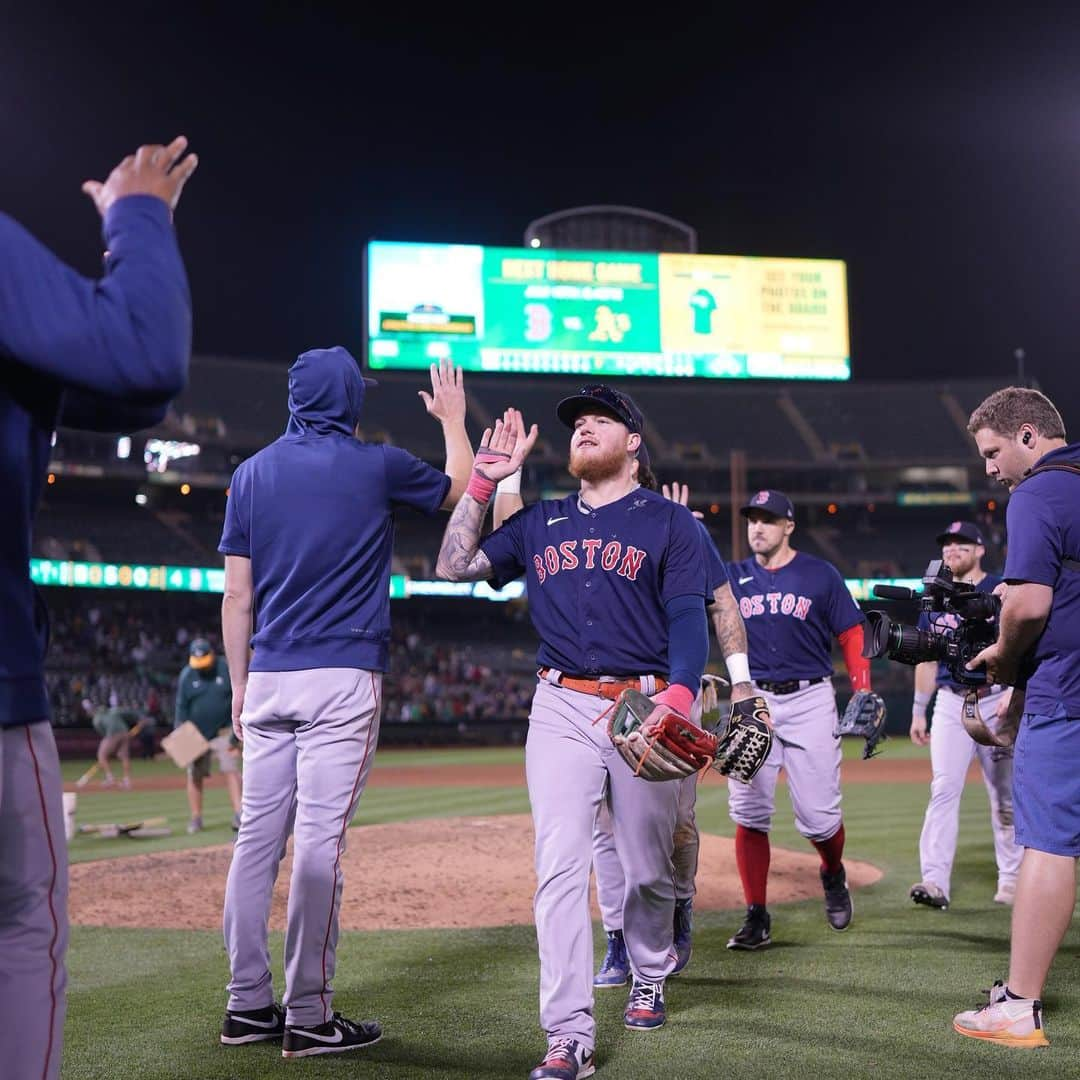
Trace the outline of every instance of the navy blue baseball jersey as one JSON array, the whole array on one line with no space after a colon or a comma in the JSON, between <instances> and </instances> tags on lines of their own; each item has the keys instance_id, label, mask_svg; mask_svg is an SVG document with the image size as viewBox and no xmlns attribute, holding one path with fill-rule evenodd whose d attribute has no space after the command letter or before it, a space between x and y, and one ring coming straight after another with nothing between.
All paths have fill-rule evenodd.
<instances>
[{"instance_id":1,"label":"navy blue baseball jersey","mask_svg":"<svg viewBox=\"0 0 1080 1080\"><path fill-rule=\"evenodd\" d=\"M728 574L746 626L751 675L756 680L779 681L815 678L832 675L832 640L865 619L835 567L823 560L797 551L792 561L777 570L763 569L754 557L729 565Z\"/></svg>"},{"instance_id":2,"label":"navy blue baseball jersey","mask_svg":"<svg viewBox=\"0 0 1080 1080\"><path fill-rule=\"evenodd\" d=\"M530 617L541 640L537 662L577 676L668 674L668 622L664 604L678 596L706 597L708 584L698 523L688 509L642 487L614 502L593 510L576 493L560 500L544 500L521 510L479 544L493 566L493 584L498 587L526 572Z\"/></svg>"},{"instance_id":3,"label":"navy blue baseball jersey","mask_svg":"<svg viewBox=\"0 0 1080 1080\"><path fill-rule=\"evenodd\" d=\"M939 633L946 629L955 629L959 624L958 616L945 612L923 612L919 614L918 625L919 629L928 630ZM948 668L945 664L939 662L935 684L939 687L947 687L964 693L968 688L957 682L952 678ZM978 592L990 593L1003 580L999 577L988 573L975 587Z\"/></svg>"},{"instance_id":4,"label":"navy blue baseball jersey","mask_svg":"<svg viewBox=\"0 0 1080 1080\"><path fill-rule=\"evenodd\" d=\"M702 535L702 549L705 562L708 593L706 602L708 606L713 603L713 595L716 590L729 582L729 578L726 565L707 527L700 520L696 519Z\"/></svg>"}]
</instances>

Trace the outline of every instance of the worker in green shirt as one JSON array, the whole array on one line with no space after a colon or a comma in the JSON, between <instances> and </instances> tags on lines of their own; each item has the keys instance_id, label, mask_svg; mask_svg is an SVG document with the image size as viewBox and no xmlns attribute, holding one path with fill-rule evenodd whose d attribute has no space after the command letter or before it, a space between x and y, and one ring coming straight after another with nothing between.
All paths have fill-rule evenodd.
<instances>
[{"instance_id":1,"label":"worker in green shirt","mask_svg":"<svg viewBox=\"0 0 1080 1080\"><path fill-rule=\"evenodd\" d=\"M97 763L102 772L102 786L111 786L116 782L110 767L110 758L115 756L122 768L121 788L131 789L130 739L138 724L138 714L131 710L117 707L97 709L92 720L92 726L101 738L96 755Z\"/></svg>"},{"instance_id":2,"label":"worker in green shirt","mask_svg":"<svg viewBox=\"0 0 1080 1080\"><path fill-rule=\"evenodd\" d=\"M187 830L189 834L202 831L203 789L205 780L210 775L212 758L216 757L220 771L225 779L234 813L232 825L234 830L239 830L241 807L240 752L238 743L232 733L231 714L232 691L228 668L224 657L217 657L210 642L203 638L196 638L191 642L188 663L180 673L177 690L174 728L190 720L210 743L210 748L187 767L187 792L191 818Z\"/></svg>"}]
</instances>

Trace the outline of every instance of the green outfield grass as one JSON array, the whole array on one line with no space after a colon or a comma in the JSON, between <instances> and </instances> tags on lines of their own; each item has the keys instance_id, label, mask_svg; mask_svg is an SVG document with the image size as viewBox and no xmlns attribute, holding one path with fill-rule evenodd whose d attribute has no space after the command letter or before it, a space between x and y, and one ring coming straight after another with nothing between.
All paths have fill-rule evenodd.
<instances>
[{"instance_id":1,"label":"green outfield grass","mask_svg":"<svg viewBox=\"0 0 1080 1080\"><path fill-rule=\"evenodd\" d=\"M1080 1074L1080 932L1072 929L1058 958L1047 993L1048 1050L1029 1052L990 1047L952 1034L951 1015L982 1000L978 990L1005 973L1010 913L991 902L995 880L986 796L980 785L969 785L964 797L952 909L943 913L912 906L906 889L918 876L917 841L928 790L924 784L850 784L844 794L849 857L875 863L886 875L877 885L856 894L854 926L843 936L827 929L819 901L772 906L774 946L759 954L730 953L723 945L741 920L741 911L697 914L694 957L685 974L668 985L669 1025L655 1033L628 1033L621 1025L624 990L597 992L600 1079L826 1078L1075 1077ZM471 931L349 932L340 940L335 1005L349 1016L380 1018L387 1034L370 1050L285 1062L276 1043L226 1049L217 1042L228 974L220 933L74 928L69 956L71 981L63 1077L226 1080L306 1076L394 1078L525 1078L544 1048L537 1017L538 964L532 927L505 927ZM442 816L525 812L528 798L520 788L477 789L439 786L440 765L522 761L521 749L380 752L375 768L409 764L432 765L431 787L373 788L364 794L355 824ZM166 815L176 832L166 840L99 840L78 836L70 848L73 861L228 840L230 812L223 788L207 790L206 833L187 837L184 791L95 791L91 786L79 798L79 821L125 820L138 815ZM724 785L705 783L696 810L703 831L731 836ZM809 847L793 828L787 796L781 793L773 843L803 852ZM890 758L926 755L895 737L885 745ZM176 773L169 764L136 762L136 776ZM272 935L275 977L280 992L281 935ZM64 775L74 780L87 763L69 762Z\"/></svg>"}]
</instances>

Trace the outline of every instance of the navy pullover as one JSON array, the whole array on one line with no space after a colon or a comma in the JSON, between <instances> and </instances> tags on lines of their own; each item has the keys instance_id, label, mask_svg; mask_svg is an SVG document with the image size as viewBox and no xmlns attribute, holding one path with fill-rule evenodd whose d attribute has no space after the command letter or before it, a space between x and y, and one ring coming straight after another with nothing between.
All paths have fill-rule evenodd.
<instances>
[{"instance_id":1,"label":"navy pullover","mask_svg":"<svg viewBox=\"0 0 1080 1080\"><path fill-rule=\"evenodd\" d=\"M108 256L102 280L88 280L66 266L12 219L0 213L0 508L0 727L48 720L43 668L48 626L44 607L29 578L32 524L48 466L52 436L58 425L97 431L128 432L160 422L170 401L186 384L191 340L191 308L187 280L166 204L156 197L139 195L117 200L104 217L103 234Z\"/></svg>"},{"instance_id":2,"label":"navy pullover","mask_svg":"<svg viewBox=\"0 0 1080 1080\"><path fill-rule=\"evenodd\" d=\"M285 671L338 667L385 671L390 633L389 580L393 540L393 509L402 504L432 514L445 502L451 478L401 448L363 443L354 436L366 389L356 361L343 347L305 351L289 369L289 424L283 436L242 463L232 476L219 552L250 558L254 593L254 630L250 671Z\"/></svg>"}]
</instances>

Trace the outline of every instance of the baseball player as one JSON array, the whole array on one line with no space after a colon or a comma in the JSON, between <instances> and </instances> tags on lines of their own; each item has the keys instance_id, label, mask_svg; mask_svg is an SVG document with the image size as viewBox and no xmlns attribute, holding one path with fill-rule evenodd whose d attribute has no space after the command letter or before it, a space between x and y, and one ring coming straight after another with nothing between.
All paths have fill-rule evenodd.
<instances>
[{"instance_id":1,"label":"baseball player","mask_svg":"<svg viewBox=\"0 0 1080 1080\"><path fill-rule=\"evenodd\" d=\"M967 772L973 756L978 756L989 798L998 878L994 902L1012 904L1022 852L1014 838L1012 790L1013 748L978 745L966 731L960 717L967 688L955 681L946 665L929 662L916 665L910 738L918 746L930 745L932 770L931 793L920 838L920 880L909 889L913 902L945 910L950 904L952 867L957 845L960 803ZM958 582L970 583L983 592L992 592L1002 579L981 569L986 548L982 533L973 522L954 521L937 537L943 560ZM990 723L1006 708L1011 691L999 685L979 691L981 715ZM958 625L956 616L948 613L921 613L918 627L935 632ZM937 691L932 723L928 734L927 707Z\"/></svg>"},{"instance_id":2,"label":"baseball player","mask_svg":"<svg viewBox=\"0 0 1080 1080\"><path fill-rule=\"evenodd\" d=\"M766 905L770 852L769 833L775 809L775 791L781 767L785 771L798 831L812 843L821 857L820 873L828 925L842 932L852 923L853 907L842 859L845 835L841 811L840 769L841 744L836 732L838 717L832 681L832 639L839 639L853 691L870 690L870 663L862 657L864 619L838 571L830 563L792 548L790 539L795 527L793 504L781 491L761 490L740 511L746 519L751 558L729 565L729 575L746 627L754 688L766 698L774 727L773 747L768 760L749 785L729 781L729 814L736 824L735 853L747 907L745 922L728 942L729 949L756 950L770 945L771 918Z\"/></svg>"},{"instance_id":3,"label":"baseball player","mask_svg":"<svg viewBox=\"0 0 1080 1080\"><path fill-rule=\"evenodd\" d=\"M345 834L366 784L378 737L382 685L390 639L389 585L394 510L403 505L429 514L454 504L467 483L473 460L465 428L465 394L460 374L448 362L431 370L433 395L424 397L428 410L442 422L448 456L445 474L396 446L363 443L356 435L366 389L356 361L343 347L305 351L289 369L289 424L283 436L238 466L230 486L220 550L226 557L222 628L232 692L233 727L244 748L243 812L226 887L223 931L232 973L221 1041L229 1046L282 1037L282 1055L291 1058L354 1050L377 1043L383 1031L376 1021L353 1022L332 1009ZM293 865L286 932L284 1009L274 1002L267 938L272 887L291 827L293 834Z\"/></svg>"},{"instance_id":4,"label":"baseball player","mask_svg":"<svg viewBox=\"0 0 1080 1080\"><path fill-rule=\"evenodd\" d=\"M642 414L621 392L595 383L559 403L557 415L571 430L569 472L581 482L579 491L563 499L537 501L480 541L480 529L496 483L519 468L538 436L535 424L527 434L519 412L485 432L468 491L447 525L436 569L443 579L507 581L527 573L530 616L539 635L538 674L526 746L526 774L536 836L537 889L534 904L540 959L540 1019L549 1039L547 1053L530 1075L531 1080L568 1080L591 1075L595 1068L596 1027L593 1012L593 940L588 898L592 833L600 803L607 799L626 883L622 925L634 978L623 1020L631 1031L655 1029L665 1023L664 981L675 965L673 930L675 900L671 852L679 786L637 778L612 744L604 723L622 689L632 686L689 715L707 658L706 585L698 526L687 509L635 484L631 466L641 444Z\"/></svg>"},{"instance_id":5,"label":"baseball player","mask_svg":"<svg viewBox=\"0 0 1080 1080\"><path fill-rule=\"evenodd\" d=\"M610 818L605 803L598 814L593 839L598 904L607 938L606 955L592 982L598 989L625 985L631 975L622 928L622 901L626 883L617 854ZM735 702L753 696L748 663L746 633L742 617L730 586L725 565L707 528L698 520L708 578L708 608L716 636L733 682L730 698ZM698 774L680 780L676 826L673 839L673 860L675 879L674 941L677 958L669 978L684 971L692 955L692 912L700 842L695 814ZM690 716L699 725L703 713L710 713L718 708L715 686L706 675ZM663 495L688 506L689 489L683 484L663 485ZM641 485L655 491L656 483L649 468L640 469Z\"/></svg>"},{"instance_id":6,"label":"baseball player","mask_svg":"<svg viewBox=\"0 0 1080 1080\"><path fill-rule=\"evenodd\" d=\"M622 908L626 882L619 861L607 803L601 803L593 833L593 850L598 904L607 941L605 956L592 982L596 988L625 987L631 975L622 926ZM698 776L694 775L679 782L680 791L672 854L675 876L674 941L678 960L669 977L680 975L689 962L692 951L692 910L700 842L695 815ZM699 521L709 589L708 605L716 635L729 670L742 675L732 688L731 697L734 702L752 696L744 624L728 580L726 567L707 528ZM520 470L497 485L492 518L496 528L525 505L520 496ZM643 441L631 463L632 480L654 492L660 487L651 469L647 448ZM691 712L691 719L700 724L702 712L713 712L718 706L715 689L704 683ZM690 488L677 482L663 485L663 496L688 507ZM623 395L629 404L636 408L629 394Z\"/></svg>"},{"instance_id":7,"label":"baseball player","mask_svg":"<svg viewBox=\"0 0 1080 1080\"><path fill-rule=\"evenodd\" d=\"M0 214L0 504L5 510L0 532L0 875L0 1057L4 1076L50 1080L59 1074L65 1013L68 881L61 776L42 671L48 636L45 606L28 578L33 519L44 483L55 429L59 426L118 432L152 426L164 418L169 400L185 387L190 353L191 311L186 275L170 219L183 187L198 163L181 136L167 146L144 145L117 166L104 183L89 180L83 187L102 216L106 257L103 276L93 281L72 271L11 219Z\"/></svg>"},{"instance_id":8,"label":"baseball player","mask_svg":"<svg viewBox=\"0 0 1080 1080\"><path fill-rule=\"evenodd\" d=\"M187 830L190 835L203 830L203 792L205 781L210 776L212 759L216 757L220 771L225 779L233 814L233 831L240 829L242 790L237 749L239 744L231 730L232 694L228 669L225 659L216 655L209 641L204 638L196 638L190 643L188 663L180 673L176 695L174 729L190 720L210 743L210 748L187 767L187 792L190 814Z\"/></svg>"}]
</instances>

